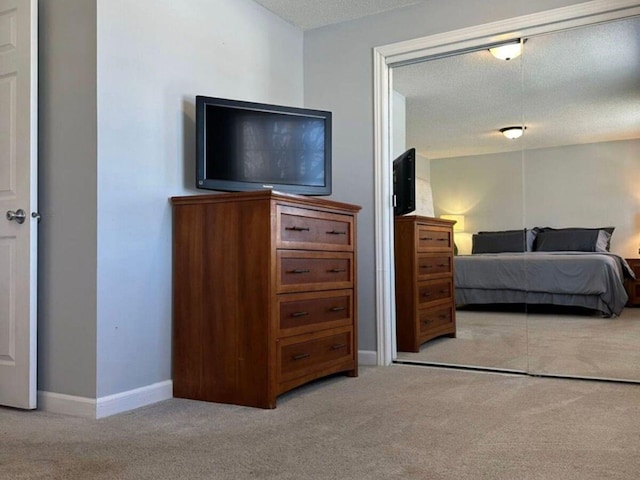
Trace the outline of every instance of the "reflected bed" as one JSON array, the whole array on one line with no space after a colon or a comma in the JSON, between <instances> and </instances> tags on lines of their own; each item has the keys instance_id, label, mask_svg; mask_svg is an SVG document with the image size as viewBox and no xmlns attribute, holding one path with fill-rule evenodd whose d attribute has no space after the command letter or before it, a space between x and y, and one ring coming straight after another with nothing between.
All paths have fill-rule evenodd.
<instances>
[{"instance_id":1,"label":"reflected bed","mask_svg":"<svg viewBox=\"0 0 640 480\"><path fill-rule=\"evenodd\" d=\"M621 313L628 299L623 282L624 278L633 278L634 274L622 257L608 252L584 252L578 251L542 252L529 252L487 253L457 256L454 261L455 300L457 306L518 303L529 304L545 304L587 308L599 311L606 317L616 316Z\"/></svg>"}]
</instances>

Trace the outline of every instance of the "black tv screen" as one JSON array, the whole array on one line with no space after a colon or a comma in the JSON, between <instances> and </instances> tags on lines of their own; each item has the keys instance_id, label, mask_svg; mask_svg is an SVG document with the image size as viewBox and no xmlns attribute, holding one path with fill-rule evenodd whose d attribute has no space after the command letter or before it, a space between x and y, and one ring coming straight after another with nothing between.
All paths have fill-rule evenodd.
<instances>
[{"instance_id":1,"label":"black tv screen","mask_svg":"<svg viewBox=\"0 0 640 480\"><path fill-rule=\"evenodd\" d=\"M204 189L234 191L272 189L290 193L310 195L331 195L331 112L208 97L196 96L196 187Z\"/></svg>"},{"instance_id":2,"label":"black tv screen","mask_svg":"<svg viewBox=\"0 0 640 480\"><path fill-rule=\"evenodd\" d=\"M393 184L394 206L394 213L396 216L403 215L413 212L416 208L415 193L415 148L411 148L396 158L393 162Z\"/></svg>"}]
</instances>

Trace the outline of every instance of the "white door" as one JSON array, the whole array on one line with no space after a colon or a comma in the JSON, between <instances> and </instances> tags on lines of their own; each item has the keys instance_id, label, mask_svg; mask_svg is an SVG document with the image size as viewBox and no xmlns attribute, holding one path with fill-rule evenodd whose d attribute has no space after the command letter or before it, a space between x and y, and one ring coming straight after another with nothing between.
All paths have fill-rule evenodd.
<instances>
[{"instance_id":1,"label":"white door","mask_svg":"<svg viewBox=\"0 0 640 480\"><path fill-rule=\"evenodd\" d=\"M36 292L37 254L37 219L31 216L37 212L37 0L0 0L0 405L27 408L36 408Z\"/></svg>"}]
</instances>

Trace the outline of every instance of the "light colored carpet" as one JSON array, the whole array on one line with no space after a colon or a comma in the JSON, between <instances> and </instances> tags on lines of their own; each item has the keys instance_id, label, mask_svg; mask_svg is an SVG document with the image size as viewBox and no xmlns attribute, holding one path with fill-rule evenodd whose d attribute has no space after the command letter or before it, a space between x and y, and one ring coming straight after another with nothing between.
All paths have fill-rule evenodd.
<instances>
[{"instance_id":1,"label":"light colored carpet","mask_svg":"<svg viewBox=\"0 0 640 480\"><path fill-rule=\"evenodd\" d=\"M98 421L37 412L26 412L0 408L0 476L1 480L52 479L217 479L363 479L499 480L504 479L636 479L640 470L640 386L600 382L555 379L406 366L363 368L359 378L331 377L282 395L275 410L264 410L176 399Z\"/></svg>"},{"instance_id":2,"label":"light colored carpet","mask_svg":"<svg viewBox=\"0 0 640 480\"><path fill-rule=\"evenodd\" d=\"M398 360L484 367L542 374L640 381L640 308L626 308L618 318L603 318L598 315L587 315L563 313L526 313L458 310L456 314L458 329L457 339L443 337L423 344L419 353L398 352Z\"/></svg>"},{"instance_id":3,"label":"light colored carpet","mask_svg":"<svg viewBox=\"0 0 640 480\"><path fill-rule=\"evenodd\" d=\"M618 318L602 318L598 316L591 316L532 314L527 315L527 324L529 371L538 374L558 374L640 381L640 308L626 308Z\"/></svg>"},{"instance_id":4,"label":"light colored carpet","mask_svg":"<svg viewBox=\"0 0 640 480\"><path fill-rule=\"evenodd\" d=\"M527 317L524 313L458 310L456 314L457 332L456 338L442 337L434 339L422 345L419 352L398 352L397 358L403 360L466 366L472 366L526 372L528 368L527 349Z\"/></svg>"}]
</instances>

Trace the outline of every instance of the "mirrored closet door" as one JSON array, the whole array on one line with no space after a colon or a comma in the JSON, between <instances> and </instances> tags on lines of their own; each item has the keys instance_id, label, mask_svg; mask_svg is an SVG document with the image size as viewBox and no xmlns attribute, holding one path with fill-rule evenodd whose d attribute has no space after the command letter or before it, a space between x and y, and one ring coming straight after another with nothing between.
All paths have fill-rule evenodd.
<instances>
[{"instance_id":1,"label":"mirrored closet door","mask_svg":"<svg viewBox=\"0 0 640 480\"><path fill-rule=\"evenodd\" d=\"M416 147L419 206L415 214L456 219L453 233L458 252L454 259L456 303L456 336L441 336L421 344L418 352L397 351L397 361L532 373L543 375L640 381L640 309L633 294L639 286L630 270L640 262L640 18L634 17L520 39L523 54L499 61L487 48L392 68L393 110L392 126L394 154ZM501 129L520 126L520 138L506 139Z\"/></svg>"},{"instance_id":2,"label":"mirrored closet door","mask_svg":"<svg viewBox=\"0 0 640 480\"><path fill-rule=\"evenodd\" d=\"M497 275L490 279L474 260L487 260L500 252L500 243L511 242L518 253L510 257L510 269L523 281L525 266L523 232L524 202L522 148L519 140L505 137L502 128L522 125L523 105L521 82L522 74L522 57L504 59L484 48L460 54L399 67L392 69L393 136L394 158L409 148L416 148L416 211L408 214L454 220L453 235L456 253L451 262L455 278L455 336L448 331L415 347L398 341L397 361L402 361L523 372L527 371L527 329L524 303L486 305L500 282L511 282L507 277ZM422 275L422 259L418 258L412 268L417 269L417 284L396 282L397 320L397 337L403 338L406 329L427 329L441 311L445 299L422 296L432 294L422 289L434 282L429 275ZM399 251L396 245L396 263L407 255L409 248L405 242ZM405 295L407 289L415 289L415 296ZM404 318L413 314L416 324ZM397 269L398 277L406 273Z\"/></svg>"},{"instance_id":3,"label":"mirrored closet door","mask_svg":"<svg viewBox=\"0 0 640 480\"><path fill-rule=\"evenodd\" d=\"M545 305L530 306L527 316L529 371L535 374L587 377L640 381L640 309L629 306L624 285L629 266L638 258L640 217L640 18L630 18L528 38L522 63L525 134L523 138L524 156L525 226L539 230L529 262L531 296ZM627 288L633 289L634 280L627 278Z\"/></svg>"}]
</instances>

